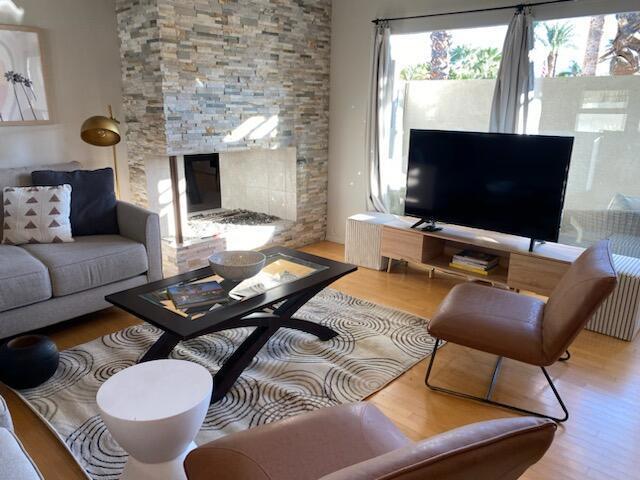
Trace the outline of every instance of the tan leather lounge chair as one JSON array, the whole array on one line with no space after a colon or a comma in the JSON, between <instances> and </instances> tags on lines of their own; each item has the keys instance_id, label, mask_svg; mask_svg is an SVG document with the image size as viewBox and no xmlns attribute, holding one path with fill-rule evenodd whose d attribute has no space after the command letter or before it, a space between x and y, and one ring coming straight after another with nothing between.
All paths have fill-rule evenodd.
<instances>
[{"instance_id":1,"label":"tan leather lounge chair","mask_svg":"<svg viewBox=\"0 0 640 480\"><path fill-rule=\"evenodd\" d=\"M360 403L323 409L224 437L193 450L184 461L188 480L422 480L510 480L518 478L544 455L554 437L556 424L550 420L528 417L496 420L474 424L453 430L416 443L409 440L373 404Z\"/></svg>"},{"instance_id":2,"label":"tan leather lounge chair","mask_svg":"<svg viewBox=\"0 0 640 480\"><path fill-rule=\"evenodd\" d=\"M607 241L601 241L586 250L572 265L551 294L546 304L542 300L510 291L490 287L475 283L460 284L452 289L429 324L429 333L436 338L436 345L428 367L425 382L431 389L504 407L523 413L549 418L559 422L567 421L569 414L545 367L570 358L568 348L598 307L614 289L617 279ZM499 356L487 395L482 398L434 386L428 382L440 340L447 341ZM493 401L491 397L503 357L540 367L564 412L564 417L558 418Z\"/></svg>"}]
</instances>

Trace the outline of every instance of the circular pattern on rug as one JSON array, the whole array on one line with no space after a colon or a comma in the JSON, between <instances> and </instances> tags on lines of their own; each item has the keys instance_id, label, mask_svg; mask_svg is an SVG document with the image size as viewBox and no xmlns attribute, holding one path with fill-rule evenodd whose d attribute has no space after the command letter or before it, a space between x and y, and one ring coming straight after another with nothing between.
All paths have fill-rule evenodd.
<instances>
[{"instance_id":1,"label":"circular pattern on rug","mask_svg":"<svg viewBox=\"0 0 640 480\"><path fill-rule=\"evenodd\" d=\"M136 325L105 336L100 339L105 346L112 348L119 348L126 347L135 348L146 351L159 337L162 332L157 328L149 324L144 324Z\"/></svg>"},{"instance_id":2,"label":"circular pattern on rug","mask_svg":"<svg viewBox=\"0 0 640 480\"><path fill-rule=\"evenodd\" d=\"M85 469L90 476L95 479L115 480L119 478L128 456L113 439L98 414L97 415L89 418L84 422L67 437L65 442L75 457L81 459Z\"/></svg>"},{"instance_id":3,"label":"circular pattern on rug","mask_svg":"<svg viewBox=\"0 0 640 480\"><path fill-rule=\"evenodd\" d=\"M94 364L93 355L79 347L78 348L66 350L60 354L59 363L58 367L53 377L43 384L34 388L20 391L25 398L38 398L52 396L61 391L68 390L92 371Z\"/></svg>"},{"instance_id":4,"label":"circular pattern on rug","mask_svg":"<svg viewBox=\"0 0 640 480\"><path fill-rule=\"evenodd\" d=\"M355 345L355 339L351 333L347 331L340 332L339 335L329 340L323 341L314 336L290 329L281 329L272 337L264 348L267 354L267 358L279 360L284 362L299 363L317 363L319 356L325 360L330 361L336 358L353 352Z\"/></svg>"},{"instance_id":5,"label":"circular pattern on rug","mask_svg":"<svg viewBox=\"0 0 640 480\"><path fill-rule=\"evenodd\" d=\"M402 362L386 358L345 358L338 367L331 369L325 377L324 385L325 395L337 403L347 403L356 402L377 391L404 371L405 367Z\"/></svg>"},{"instance_id":6,"label":"circular pattern on rug","mask_svg":"<svg viewBox=\"0 0 640 480\"><path fill-rule=\"evenodd\" d=\"M372 313L365 311L356 313L349 310L345 310L338 312L333 312L325 317L322 323L326 326L333 329L343 335L348 335L355 340L359 340L383 334L388 334L391 327L386 317L382 317L378 314Z\"/></svg>"},{"instance_id":7,"label":"circular pattern on rug","mask_svg":"<svg viewBox=\"0 0 640 480\"><path fill-rule=\"evenodd\" d=\"M255 380L246 376L241 376L223 398L211 405L205 418L202 429L205 430L218 430L223 429L235 422L239 422L251 414L259 400L258 386Z\"/></svg>"},{"instance_id":8,"label":"circular pattern on rug","mask_svg":"<svg viewBox=\"0 0 640 480\"><path fill-rule=\"evenodd\" d=\"M210 369L213 365L218 366L229 356L233 353L237 346L233 341L226 337L221 335L208 335L203 337L199 337L179 344L169 356L174 359L192 361Z\"/></svg>"},{"instance_id":9,"label":"circular pattern on rug","mask_svg":"<svg viewBox=\"0 0 640 480\"><path fill-rule=\"evenodd\" d=\"M362 299L345 294L342 292L331 288L327 288L319 293L312 301L317 301L326 308L327 304L336 306L340 305L344 307L349 306L360 308L371 306L379 308L385 308Z\"/></svg>"},{"instance_id":10,"label":"circular pattern on rug","mask_svg":"<svg viewBox=\"0 0 640 480\"><path fill-rule=\"evenodd\" d=\"M319 396L289 393L276 400L265 405L258 407L250 419L249 426L252 427L269 423L301 414L336 405L323 395Z\"/></svg>"},{"instance_id":11,"label":"circular pattern on rug","mask_svg":"<svg viewBox=\"0 0 640 480\"><path fill-rule=\"evenodd\" d=\"M136 364L135 360L127 359L118 359L109 362L105 364L98 366L93 372L95 379L102 383L109 379L112 376L124 369Z\"/></svg>"},{"instance_id":12,"label":"circular pattern on rug","mask_svg":"<svg viewBox=\"0 0 640 480\"><path fill-rule=\"evenodd\" d=\"M428 334L427 327L427 323L421 319L414 319L411 315L398 312L399 314L404 316L403 321L398 321L394 322L396 326L390 333L390 338L395 345L405 353L417 359L424 358L424 352L432 350L436 340Z\"/></svg>"},{"instance_id":13,"label":"circular pattern on rug","mask_svg":"<svg viewBox=\"0 0 640 480\"><path fill-rule=\"evenodd\" d=\"M57 415L58 411L58 406L57 402L53 401L48 397L41 397L31 400L30 404L42 417L48 420L52 419Z\"/></svg>"}]
</instances>

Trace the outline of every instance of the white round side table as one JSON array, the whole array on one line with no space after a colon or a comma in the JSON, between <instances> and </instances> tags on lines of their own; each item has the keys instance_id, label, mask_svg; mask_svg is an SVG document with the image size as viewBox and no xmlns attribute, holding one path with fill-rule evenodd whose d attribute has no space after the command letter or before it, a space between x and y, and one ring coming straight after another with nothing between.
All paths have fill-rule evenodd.
<instances>
[{"instance_id":1,"label":"white round side table","mask_svg":"<svg viewBox=\"0 0 640 480\"><path fill-rule=\"evenodd\" d=\"M183 464L185 455L197 446L193 441L205 417L211 399L213 384L211 374L203 367L195 363L179 360L157 360L143 363L124 369L111 377L101 386L97 394L97 402L101 416L111 435L129 455L121 479L150 480L171 480L186 479Z\"/></svg>"}]
</instances>

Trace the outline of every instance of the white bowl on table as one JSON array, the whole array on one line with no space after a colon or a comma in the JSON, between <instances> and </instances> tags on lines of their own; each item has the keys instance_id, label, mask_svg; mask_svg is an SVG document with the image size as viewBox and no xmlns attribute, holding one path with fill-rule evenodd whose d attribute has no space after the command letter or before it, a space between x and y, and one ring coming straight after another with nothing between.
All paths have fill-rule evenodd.
<instances>
[{"instance_id":1,"label":"white bowl on table","mask_svg":"<svg viewBox=\"0 0 640 480\"><path fill-rule=\"evenodd\" d=\"M215 273L226 280L237 281L241 281L252 277L256 275L264 268L266 261L266 257L263 253L252 251L225 251L218 252L210 256L208 260L211 267Z\"/></svg>"}]
</instances>

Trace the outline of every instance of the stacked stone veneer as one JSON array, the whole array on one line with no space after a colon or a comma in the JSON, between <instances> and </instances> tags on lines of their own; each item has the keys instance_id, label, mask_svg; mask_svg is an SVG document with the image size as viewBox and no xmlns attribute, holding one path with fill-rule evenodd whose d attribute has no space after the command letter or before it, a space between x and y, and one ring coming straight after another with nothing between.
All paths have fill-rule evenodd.
<instances>
[{"instance_id":1,"label":"stacked stone veneer","mask_svg":"<svg viewBox=\"0 0 640 480\"><path fill-rule=\"evenodd\" d=\"M143 206L149 205L147 178L156 178L148 171L171 155L296 147L297 221L274 238L274 242L297 246L323 239L326 231L330 39L331 0L116 0L117 16L121 47L124 104L132 197ZM241 138L233 135L246 121L274 120L277 116L277 126L262 137L249 134Z\"/></svg>"}]
</instances>

